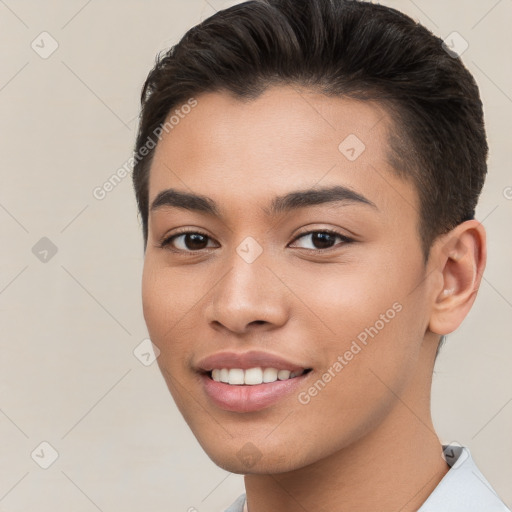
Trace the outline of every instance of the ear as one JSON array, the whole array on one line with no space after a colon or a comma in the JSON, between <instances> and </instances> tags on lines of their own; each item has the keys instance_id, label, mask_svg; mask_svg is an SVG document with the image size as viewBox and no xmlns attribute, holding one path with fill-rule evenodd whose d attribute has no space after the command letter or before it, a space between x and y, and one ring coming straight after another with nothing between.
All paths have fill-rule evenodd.
<instances>
[{"instance_id":1,"label":"ear","mask_svg":"<svg viewBox=\"0 0 512 512\"><path fill-rule=\"evenodd\" d=\"M432 296L433 300L429 325L429 329L436 334L445 335L450 333L457 329L473 305L485 267L487 255L485 229L479 221L472 219L457 225L454 229L440 237L435 243L431 251L434 267L433 272L438 273Z\"/></svg>"}]
</instances>

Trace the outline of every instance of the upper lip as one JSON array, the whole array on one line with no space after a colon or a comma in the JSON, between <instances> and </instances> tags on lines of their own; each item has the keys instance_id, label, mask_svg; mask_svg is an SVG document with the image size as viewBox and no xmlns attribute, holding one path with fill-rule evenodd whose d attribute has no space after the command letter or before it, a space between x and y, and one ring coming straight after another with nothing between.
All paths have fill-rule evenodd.
<instances>
[{"instance_id":1,"label":"upper lip","mask_svg":"<svg viewBox=\"0 0 512 512\"><path fill-rule=\"evenodd\" d=\"M228 351L224 351L210 355L200 360L196 365L200 371L208 372L213 369L232 368L247 369L257 367L270 368L274 368L278 370L285 370L296 371L304 369L308 369L308 367L288 360L275 354L259 351L251 351L240 353Z\"/></svg>"}]
</instances>

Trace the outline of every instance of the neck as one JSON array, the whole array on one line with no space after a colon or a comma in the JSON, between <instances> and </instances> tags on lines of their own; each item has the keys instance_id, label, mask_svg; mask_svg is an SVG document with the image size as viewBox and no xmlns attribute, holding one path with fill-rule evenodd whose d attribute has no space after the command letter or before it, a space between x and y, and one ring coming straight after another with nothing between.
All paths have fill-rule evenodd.
<instances>
[{"instance_id":1,"label":"neck","mask_svg":"<svg viewBox=\"0 0 512 512\"><path fill-rule=\"evenodd\" d=\"M289 512L300 510L358 511L369 510L411 512L417 511L432 492L449 469L442 456L442 446L434 430L430 413L430 390L432 366L419 369L406 391L398 400L386 418L377 429L350 445L308 466L284 473L268 474L250 474L245 476L248 512L266 512L270 510ZM430 370L428 390L425 385L425 378Z\"/></svg>"}]
</instances>

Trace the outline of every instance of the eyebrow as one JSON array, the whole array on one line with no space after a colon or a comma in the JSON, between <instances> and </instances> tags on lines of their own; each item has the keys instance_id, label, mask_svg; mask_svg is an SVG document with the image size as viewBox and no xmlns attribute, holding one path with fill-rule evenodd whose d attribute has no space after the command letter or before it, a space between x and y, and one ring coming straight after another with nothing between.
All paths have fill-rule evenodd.
<instances>
[{"instance_id":1,"label":"eyebrow","mask_svg":"<svg viewBox=\"0 0 512 512\"><path fill-rule=\"evenodd\" d=\"M301 208L314 206L327 203L353 203L366 205L378 210L377 206L367 198L351 189L343 186L336 186L293 191L281 196L277 196L272 199L268 208L264 207L262 209L267 216L273 216ZM154 211L163 207L173 207L208 214L218 217L222 216L217 204L210 198L206 196L177 190L172 188L161 191L153 201L150 207L150 211Z\"/></svg>"}]
</instances>

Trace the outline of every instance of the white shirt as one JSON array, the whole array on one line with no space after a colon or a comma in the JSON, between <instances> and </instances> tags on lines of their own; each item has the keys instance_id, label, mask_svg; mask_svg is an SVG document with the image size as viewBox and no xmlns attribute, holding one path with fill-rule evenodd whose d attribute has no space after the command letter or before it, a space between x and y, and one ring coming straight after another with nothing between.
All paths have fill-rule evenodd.
<instances>
[{"instance_id":1,"label":"white shirt","mask_svg":"<svg viewBox=\"0 0 512 512\"><path fill-rule=\"evenodd\" d=\"M511 512L498 496L489 483L475 465L468 448L455 445L443 445L446 462L451 466L449 470L417 512ZM246 495L242 494L225 512L247 512L246 503Z\"/></svg>"}]
</instances>

